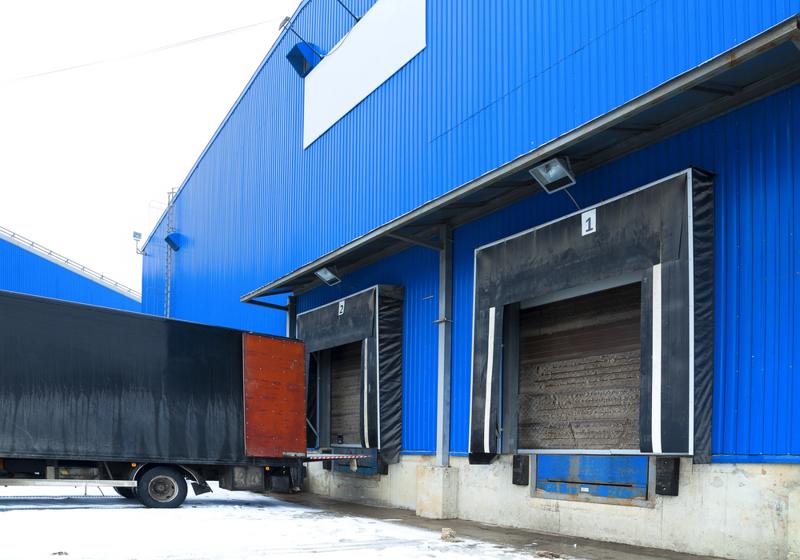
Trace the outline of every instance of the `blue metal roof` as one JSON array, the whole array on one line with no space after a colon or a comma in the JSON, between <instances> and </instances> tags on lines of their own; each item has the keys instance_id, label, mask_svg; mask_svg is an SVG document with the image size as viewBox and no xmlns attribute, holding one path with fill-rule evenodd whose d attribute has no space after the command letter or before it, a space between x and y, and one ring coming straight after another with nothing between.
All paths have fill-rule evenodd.
<instances>
[{"instance_id":1,"label":"blue metal roof","mask_svg":"<svg viewBox=\"0 0 800 560\"><path fill-rule=\"evenodd\" d=\"M0 289L60 299L133 311L139 311L141 307L141 294L136 291L1 226L0 227Z\"/></svg>"}]
</instances>

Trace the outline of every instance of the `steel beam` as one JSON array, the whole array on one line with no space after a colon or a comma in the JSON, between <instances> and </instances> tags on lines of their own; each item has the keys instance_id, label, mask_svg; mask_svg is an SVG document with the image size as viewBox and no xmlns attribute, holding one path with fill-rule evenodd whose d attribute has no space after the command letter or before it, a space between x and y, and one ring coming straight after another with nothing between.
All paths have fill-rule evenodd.
<instances>
[{"instance_id":1,"label":"steel beam","mask_svg":"<svg viewBox=\"0 0 800 560\"><path fill-rule=\"evenodd\" d=\"M283 311L285 312L289 310L289 306L275 304L267 302L260 301L252 299L245 302L254 305L276 310Z\"/></svg>"},{"instance_id":2,"label":"steel beam","mask_svg":"<svg viewBox=\"0 0 800 560\"><path fill-rule=\"evenodd\" d=\"M67 479L20 479L0 478L0 487L17 486L27 486L50 487L64 486L69 487L116 487L135 488L138 482L129 480L123 480Z\"/></svg>"},{"instance_id":3,"label":"steel beam","mask_svg":"<svg viewBox=\"0 0 800 560\"><path fill-rule=\"evenodd\" d=\"M440 239L443 247L439 253L438 317L437 322L438 328L437 370L437 428L435 465L441 467L449 467L450 429L451 371L452 339L452 294L453 272L452 231L448 226L440 226Z\"/></svg>"},{"instance_id":4,"label":"steel beam","mask_svg":"<svg viewBox=\"0 0 800 560\"><path fill-rule=\"evenodd\" d=\"M287 306L287 337L294 338L297 336L297 323L296 296L292 295L288 297Z\"/></svg>"},{"instance_id":5,"label":"steel beam","mask_svg":"<svg viewBox=\"0 0 800 560\"><path fill-rule=\"evenodd\" d=\"M437 243L438 242L431 241L414 236L401 234L392 232L387 234L388 237L426 248L436 251L442 251L442 246L441 242Z\"/></svg>"}]
</instances>

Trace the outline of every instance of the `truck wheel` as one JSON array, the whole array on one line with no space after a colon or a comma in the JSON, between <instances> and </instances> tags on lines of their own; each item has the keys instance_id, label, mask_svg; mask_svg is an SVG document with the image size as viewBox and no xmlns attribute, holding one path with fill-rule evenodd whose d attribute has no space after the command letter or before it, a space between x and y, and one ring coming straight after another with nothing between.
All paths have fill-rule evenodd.
<instances>
[{"instance_id":1,"label":"truck wheel","mask_svg":"<svg viewBox=\"0 0 800 560\"><path fill-rule=\"evenodd\" d=\"M121 496L127 499L132 500L136 499L135 488L131 487L114 487L115 492Z\"/></svg>"},{"instance_id":2,"label":"truck wheel","mask_svg":"<svg viewBox=\"0 0 800 560\"><path fill-rule=\"evenodd\" d=\"M147 471L138 479L136 496L143 505L150 508L177 508L183 503L187 495L187 485L183 474L175 469L168 467L158 466Z\"/></svg>"}]
</instances>

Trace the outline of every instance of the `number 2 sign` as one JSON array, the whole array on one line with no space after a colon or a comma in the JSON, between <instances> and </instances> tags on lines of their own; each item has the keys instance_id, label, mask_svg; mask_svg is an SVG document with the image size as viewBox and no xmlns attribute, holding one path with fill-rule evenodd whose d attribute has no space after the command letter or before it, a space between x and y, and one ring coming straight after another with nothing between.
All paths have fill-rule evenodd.
<instances>
[{"instance_id":1,"label":"number 2 sign","mask_svg":"<svg viewBox=\"0 0 800 560\"><path fill-rule=\"evenodd\" d=\"M596 209L591 209L581 214L581 230L582 236L595 233L597 228L596 221Z\"/></svg>"}]
</instances>

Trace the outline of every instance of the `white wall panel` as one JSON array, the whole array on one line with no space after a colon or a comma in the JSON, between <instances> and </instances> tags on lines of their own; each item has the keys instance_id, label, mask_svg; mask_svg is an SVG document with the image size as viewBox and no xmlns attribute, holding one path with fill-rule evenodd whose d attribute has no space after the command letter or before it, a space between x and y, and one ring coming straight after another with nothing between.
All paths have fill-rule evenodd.
<instances>
[{"instance_id":1,"label":"white wall panel","mask_svg":"<svg viewBox=\"0 0 800 560\"><path fill-rule=\"evenodd\" d=\"M379 0L305 78L304 94L303 140L305 149L383 83L399 70L426 46L426 0Z\"/></svg>"}]
</instances>

